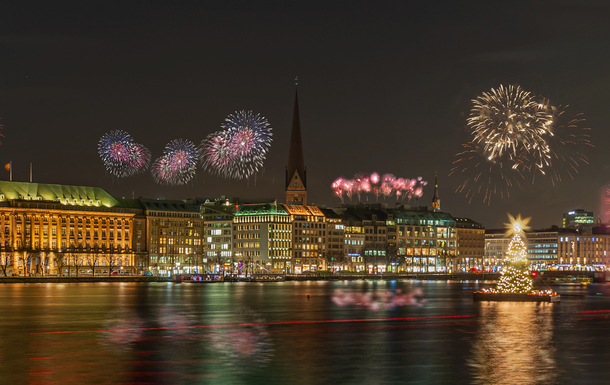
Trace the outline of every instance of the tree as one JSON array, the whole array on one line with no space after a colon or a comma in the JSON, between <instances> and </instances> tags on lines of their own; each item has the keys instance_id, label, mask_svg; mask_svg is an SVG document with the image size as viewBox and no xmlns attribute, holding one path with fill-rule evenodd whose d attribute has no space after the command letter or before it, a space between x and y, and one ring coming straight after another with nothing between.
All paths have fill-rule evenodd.
<instances>
[{"instance_id":1,"label":"tree","mask_svg":"<svg viewBox=\"0 0 610 385\"><path fill-rule=\"evenodd\" d=\"M87 265L91 268L92 272L92 275L95 276L95 268L98 264L98 258L96 254L90 254L87 259L86 257Z\"/></svg>"},{"instance_id":2,"label":"tree","mask_svg":"<svg viewBox=\"0 0 610 385\"><path fill-rule=\"evenodd\" d=\"M57 253L55 254L54 255L53 260L57 270L57 274L58 276L63 275L63 267L65 263L64 256L62 253Z\"/></svg>"},{"instance_id":3,"label":"tree","mask_svg":"<svg viewBox=\"0 0 610 385\"><path fill-rule=\"evenodd\" d=\"M17 254L17 260L23 263L23 268L24 276L28 276L29 272L27 271L32 268L31 267L32 255L30 251L25 249L19 254Z\"/></svg>"},{"instance_id":4,"label":"tree","mask_svg":"<svg viewBox=\"0 0 610 385\"><path fill-rule=\"evenodd\" d=\"M113 268L117 266L118 259L115 254L109 253L111 254L103 254L102 259L105 265L106 263L108 267L108 276L111 276Z\"/></svg>"},{"instance_id":5,"label":"tree","mask_svg":"<svg viewBox=\"0 0 610 385\"><path fill-rule=\"evenodd\" d=\"M527 250L522 238L523 230L529 219L522 220L520 216L516 219L509 215L511 221L509 231L509 236L512 232L512 237L510 241L507 254L508 254L507 260L508 264L502 271L499 281L496 287L497 293L510 294L526 294L532 292L533 288L533 281L530 275L531 271L529 270L527 256Z\"/></svg>"},{"instance_id":6,"label":"tree","mask_svg":"<svg viewBox=\"0 0 610 385\"><path fill-rule=\"evenodd\" d=\"M5 277L7 276L7 269L11 264L11 256L9 253L5 253L3 252L0 256L0 267Z\"/></svg>"},{"instance_id":7,"label":"tree","mask_svg":"<svg viewBox=\"0 0 610 385\"><path fill-rule=\"evenodd\" d=\"M87 260L85 256L79 253L75 254L72 254L71 257L72 265L75 269L75 275L78 276L80 268L84 266L86 264Z\"/></svg>"}]
</instances>

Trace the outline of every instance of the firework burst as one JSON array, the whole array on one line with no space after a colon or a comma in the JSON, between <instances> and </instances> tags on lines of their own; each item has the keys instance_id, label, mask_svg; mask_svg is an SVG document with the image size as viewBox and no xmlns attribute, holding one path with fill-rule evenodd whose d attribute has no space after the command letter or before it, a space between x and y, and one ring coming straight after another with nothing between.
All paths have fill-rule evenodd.
<instances>
[{"instance_id":1,"label":"firework burst","mask_svg":"<svg viewBox=\"0 0 610 385\"><path fill-rule=\"evenodd\" d=\"M418 198L423 195L423 186L427 186L427 182L420 177L416 179L409 179L397 178L391 174L385 174L381 176L375 172L369 175L361 173L357 173L353 179L346 179L342 177L337 178L331 185L334 195L344 201L343 194L351 201L355 193L360 202L363 195L371 193L375 195L377 200L381 194L386 198L395 195L397 202L402 202L406 197L409 201L412 197Z\"/></svg>"},{"instance_id":2,"label":"firework burst","mask_svg":"<svg viewBox=\"0 0 610 385\"><path fill-rule=\"evenodd\" d=\"M223 130L210 135L201 143L202 159L202 167L208 171L226 178L244 179L250 177L261 169L272 141L272 129L266 118L251 111L240 111L229 115L221 126Z\"/></svg>"},{"instance_id":3,"label":"firework burst","mask_svg":"<svg viewBox=\"0 0 610 385\"><path fill-rule=\"evenodd\" d=\"M147 169L150 161L150 152L144 146L134 143L132 138L127 132L120 130L114 130L102 136L98 144L98 152L108 172L113 175L119 177L127 177L132 176Z\"/></svg>"},{"instance_id":4,"label":"firework burst","mask_svg":"<svg viewBox=\"0 0 610 385\"><path fill-rule=\"evenodd\" d=\"M450 174L463 173L465 180L457 187L456 192L465 192L470 201L478 194L483 194L483 201L490 204L492 196L509 197L511 188L522 185L525 181L533 183L537 177L549 178L553 185L562 180L562 173L567 173L572 179L581 163L588 163L586 156L581 152L580 147L584 145L591 146L588 133L590 129L579 127L584 120L578 116L564 124L566 107L556 107L547 99L536 96L516 85L511 85L486 92L472 101L473 105L467 123L470 139L459 153Z\"/></svg>"},{"instance_id":5,"label":"firework burst","mask_svg":"<svg viewBox=\"0 0 610 385\"><path fill-rule=\"evenodd\" d=\"M202 165L205 170L213 174L227 176L229 175L231 167L234 161L234 154L231 150L230 141L231 138L229 134L223 131L219 131L211 134L202 142L200 147L202 156Z\"/></svg>"},{"instance_id":6,"label":"firework burst","mask_svg":"<svg viewBox=\"0 0 610 385\"><path fill-rule=\"evenodd\" d=\"M168 143L165 148L163 156L157 159L154 163L152 169L152 173L154 178L158 183L174 185L182 185L187 183L195 176L197 164L199 159L199 151L191 141L182 139L176 139Z\"/></svg>"}]
</instances>

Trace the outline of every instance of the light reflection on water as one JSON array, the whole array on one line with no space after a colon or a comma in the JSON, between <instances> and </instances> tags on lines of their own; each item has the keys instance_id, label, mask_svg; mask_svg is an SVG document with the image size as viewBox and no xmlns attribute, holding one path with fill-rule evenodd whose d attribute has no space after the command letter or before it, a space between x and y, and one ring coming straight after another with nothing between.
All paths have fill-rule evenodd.
<instances>
[{"instance_id":1,"label":"light reflection on water","mask_svg":"<svg viewBox=\"0 0 610 385\"><path fill-rule=\"evenodd\" d=\"M3 312L0 318L0 384L115 384L119 383L162 384L374 384L605 384L610 376L610 332L610 312L610 285L585 288L563 288L561 304L509 303L481 303L472 301L472 291L482 287L477 283L406 281L346 281L342 282L300 282L192 285L184 284L150 284L0 285L0 302ZM338 301L337 293L357 294L359 299L378 298L379 306L360 306L370 302ZM417 293L419 307L405 299L405 294Z\"/></svg>"},{"instance_id":2,"label":"light reflection on water","mask_svg":"<svg viewBox=\"0 0 610 385\"><path fill-rule=\"evenodd\" d=\"M542 384L551 385L557 383L557 369L553 339L553 308L557 304L525 302L483 302L480 309L481 313L476 338L473 344L472 357L467 361L472 370L473 384Z\"/></svg>"}]
</instances>

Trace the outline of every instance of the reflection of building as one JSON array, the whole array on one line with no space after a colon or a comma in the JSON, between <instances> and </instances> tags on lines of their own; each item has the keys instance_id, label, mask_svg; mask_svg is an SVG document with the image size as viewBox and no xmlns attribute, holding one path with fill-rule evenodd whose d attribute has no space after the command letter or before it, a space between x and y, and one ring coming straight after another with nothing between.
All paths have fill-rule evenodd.
<instances>
[{"instance_id":1,"label":"reflection of building","mask_svg":"<svg viewBox=\"0 0 610 385\"><path fill-rule=\"evenodd\" d=\"M99 188L32 183L0 181L0 224L3 228L1 235L0 266L5 274L27 275L32 274L111 274L113 271L132 274L136 272L133 245L133 220L138 211L114 198Z\"/></svg>"},{"instance_id":2,"label":"reflection of building","mask_svg":"<svg viewBox=\"0 0 610 385\"><path fill-rule=\"evenodd\" d=\"M586 212L582 209L577 209L563 214L563 228L567 228L580 229L586 227L592 227L594 223L594 219L593 212Z\"/></svg>"},{"instance_id":3,"label":"reflection of building","mask_svg":"<svg viewBox=\"0 0 610 385\"><path fill-rule=\"evenodd\" d=\"M293 273L291 260L292 254L292 225L289 214L282 205L273 204L243 204L235 214L233 232L233 249L236 261L244 261L241 267L243 272L260 273L270 272L279 273Z\"/></svg>"},{"instance_id":4,"label":"reflection of building","mask_svg":"<svg viewBox=\"0 0 610 385\"><path fill-rule=\"evenodd\" d=\"M453 272L478 270L480 271L489 270L489 265L485 263L485 230L482 225L468 218L455 218L457 234L457 250L455 258L452 259Z\"/></svg>"},{"instance_id":5,"label":"reflection of building","mask_svg":"<svg viewBox=\"0 0 610 385\"><path fill-rule=\"evenodd\" d=\"M182 201L143 199L139 199L140 203L145 211L147 220L147 227L149 231L148 244L150 269L156 274L165 275L200 272L206 262L202 256L202 223L199 205L188 204Z\"/></svg>"}]
</instances>

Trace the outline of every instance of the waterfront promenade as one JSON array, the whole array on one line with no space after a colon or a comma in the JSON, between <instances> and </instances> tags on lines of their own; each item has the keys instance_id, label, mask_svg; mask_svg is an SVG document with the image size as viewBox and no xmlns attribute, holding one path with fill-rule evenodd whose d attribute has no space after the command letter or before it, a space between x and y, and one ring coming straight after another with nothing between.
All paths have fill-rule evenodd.
<instances>
[{"instance_id":1,"label":"waterfront promenade","mask_svg":"<svg viewBox=\"0 0 610 385\"><path fill-rule=\"evenodd\" d=\"M491 281L499 279L500 273L464 273L442 274L427 273L345 274L314 273L306 274L257 274L245 276L223 276L219 274L200 275L203 279L195 282L202 283L235 282L245 282L249 281L262 282L307 281L325 281L376 280L413 280L436 281ZM172 282L176 283L192 281L192 275L179 275L170 277L154 276L112 276L18 276L0 277L0 283L43 283L130 282L139 283L154 282ZM579 283L585 281L600 283L605 282L606 278L604 273L589 271L542 271L535 281L550 283L559 280L567 283L571 279Z\"/></svg>"}]
</instances>

